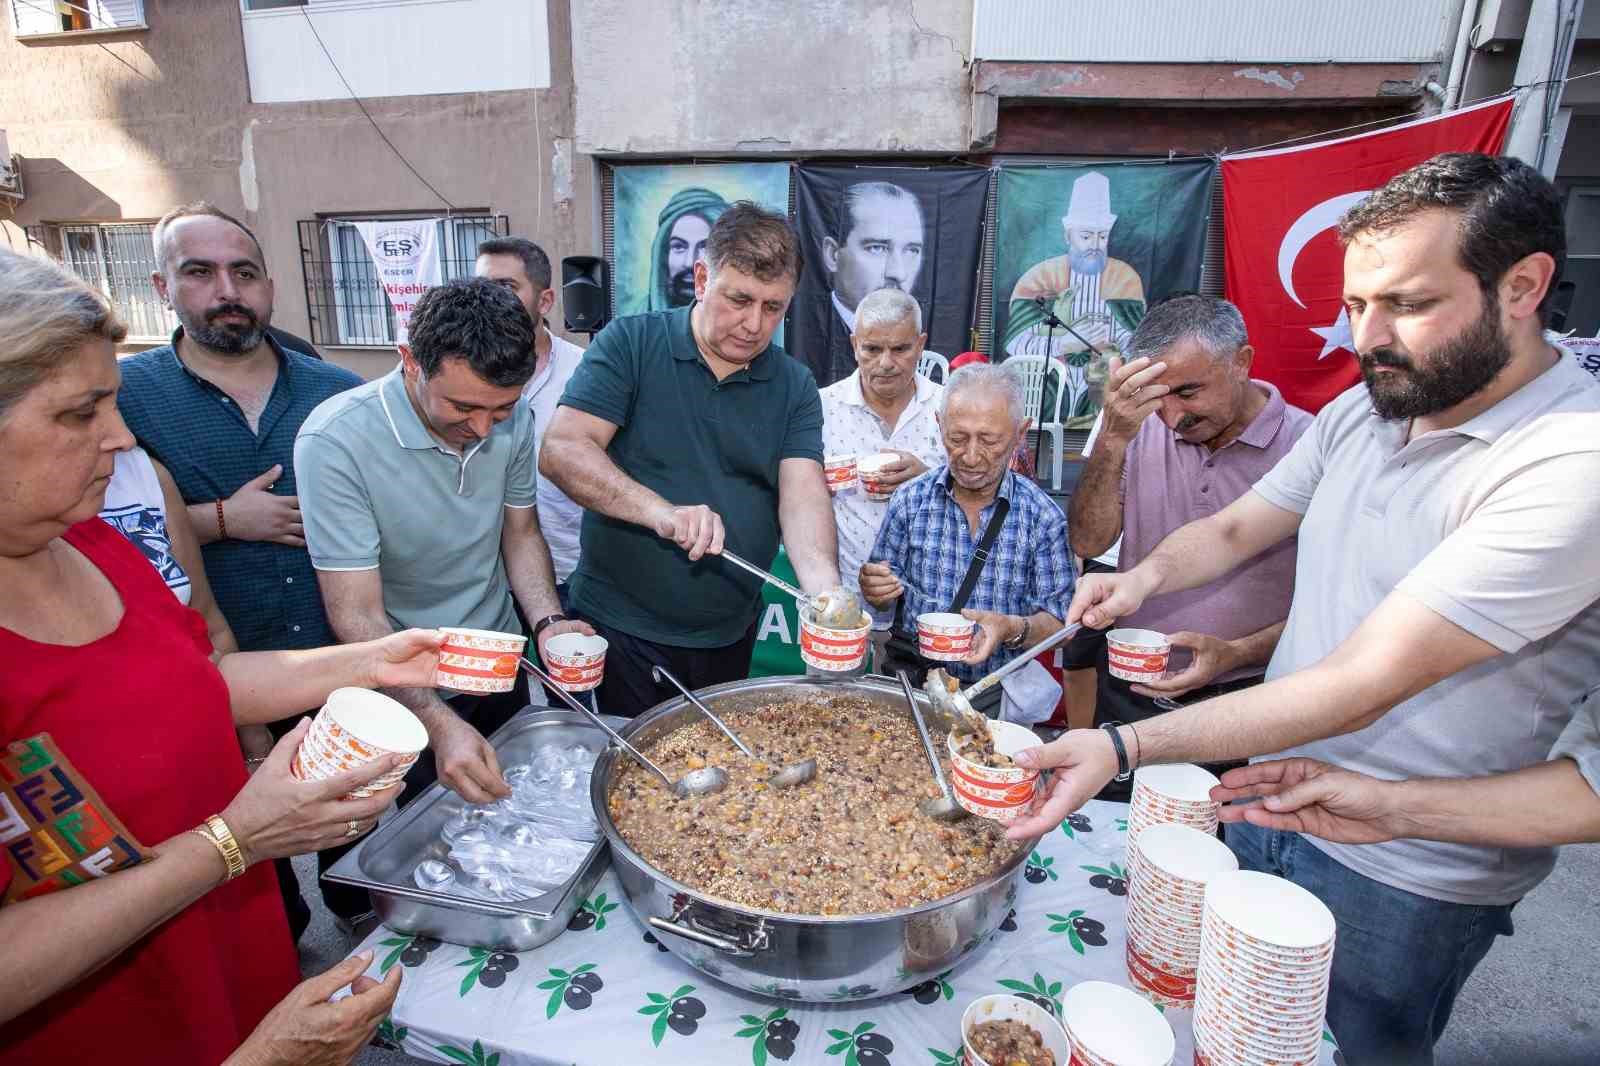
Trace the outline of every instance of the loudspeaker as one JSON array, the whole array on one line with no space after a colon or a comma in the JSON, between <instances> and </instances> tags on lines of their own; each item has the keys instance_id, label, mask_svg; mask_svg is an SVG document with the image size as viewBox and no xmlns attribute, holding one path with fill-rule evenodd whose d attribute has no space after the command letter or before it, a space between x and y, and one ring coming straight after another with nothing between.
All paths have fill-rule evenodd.
<instances>
[{"instance_id":1,"label":"loudspeaker","mask_svg":"<svg viewBox=\"0 0 1600 1066\"><path fill-rule=\"evenodd\" d=\"M568 332L596 333L605 325L609 317L611 298L608 265L603 258L591 256L569 256L562 259L562 302L565 327Z\"/></svg>"}]
</instances>

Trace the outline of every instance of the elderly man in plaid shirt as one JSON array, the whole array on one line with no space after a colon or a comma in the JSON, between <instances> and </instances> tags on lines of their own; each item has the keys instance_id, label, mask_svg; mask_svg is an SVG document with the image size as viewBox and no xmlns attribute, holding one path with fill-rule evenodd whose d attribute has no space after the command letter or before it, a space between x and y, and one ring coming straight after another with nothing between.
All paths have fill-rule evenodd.
<instances>
[{"instance_id":1,"label":"elderly man in plaid shirt","mask_svg":"<svg viewBox=\"0 0 1600 1066\"><path fill-rule=\"evenodd\" d=\"M1001 366L975 365L954 372L945 388L937 417L948 461L903 486L893 496L878 537L859 575L862 597L881 611L899 603L897 631L914 633L919 613L949 611L1000 498L1008 502L1008 511L962 614L981 624L970 656L949 671L964 681L971 681L1004 664L1022 649L1060 629L1075 588L1065 515L1038 486L1010 471L1009 462L1029 423L1019 380Z\"/></svg>"}]
</instances>

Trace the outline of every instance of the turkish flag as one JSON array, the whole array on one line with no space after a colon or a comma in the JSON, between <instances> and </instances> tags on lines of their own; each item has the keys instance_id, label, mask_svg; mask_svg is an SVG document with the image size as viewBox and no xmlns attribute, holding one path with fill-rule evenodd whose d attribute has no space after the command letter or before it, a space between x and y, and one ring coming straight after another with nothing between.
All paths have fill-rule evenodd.
<instances>
[{"instance_id":1,"label":"turkish flag","mask_svg":"<svg viewBox=\"0 0 1600 1066\"><path fill-rule=\"evenodd\" d=\"M1224 203L1226 295L1243 313L1256 354L1252 375L1275 383L1289 402L1314 413L1360 378L1342 293L1343 252L1334 232L1341 215L1397 174L1442 152L1500 153L1514 107L1509 97L1365 134L1310 145L1224 156L1221 162Z\"/></svg>"}]
</instances>

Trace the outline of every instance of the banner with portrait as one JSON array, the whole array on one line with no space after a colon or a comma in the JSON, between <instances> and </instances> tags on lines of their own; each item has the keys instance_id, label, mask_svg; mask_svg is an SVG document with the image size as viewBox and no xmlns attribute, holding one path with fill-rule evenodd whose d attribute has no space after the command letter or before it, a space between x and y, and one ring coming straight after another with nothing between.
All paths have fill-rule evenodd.
<instances>
[{"instance_id":1,"label":"banner with portrait","mask_svg":"<svg viewBox=\"0 0 1600 1066\"><path fill-rule=\"evenodd\" d=\"M1149 305L1175 292L1199 289L1215 163L1194 161L1005 167L1000 171L996 210L993 277L994 357L1043 353L1065 362L1067 390L1058 407L1047 397L1048 414L1057 410L1068 429L1088 430L1098 412L1109 356L1119 354Z\"/></svg>"},{"instance_id":2,"label":"banner with portrait","mask_svg":"<svg viewBox=\"0 0 1600 1066\"><path fill-rule=\"evenodd\" d=\"M694 301L693 264L702 257L710 227L733 202L747 200L787 216L789 203L789 163L740 163L736 164L622 165L613 169L613 311L619 316L688 305Z\"/></svg>"},{"instance_id":3,"label":"banner with portrait","mask_svg":"<svg viewBox=\"0 0 1600 1066\"><path fill-rule=\"evenodd\" d=\"M976 303L990 171L979 167L882 167L803 165L796 169L796 224L807 265L789 312L788 350L812 368L820 387L848 376L857 367L850 340L856 306L868 293L887 286L909 292L921 306L927 350L952 358L969 348Z\"/></svg>"}]
</instances>

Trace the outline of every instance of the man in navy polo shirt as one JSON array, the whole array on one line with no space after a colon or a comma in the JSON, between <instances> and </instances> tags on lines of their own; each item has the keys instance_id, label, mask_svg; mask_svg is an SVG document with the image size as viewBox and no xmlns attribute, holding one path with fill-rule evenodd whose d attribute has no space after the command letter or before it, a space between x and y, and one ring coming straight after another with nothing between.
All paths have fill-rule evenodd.
<instances>
[{"instance_id":1,"label":"man in navy polo shirt","mask_svg":"<svg viewBox=\"0 0 1600 1066\"><path fill-rule=\"evenodd\" d=\"M243 651L313 648L337 642L326 620L314 570L306 551L296 492L292 447L302 422L321 401L362 383L355 373L282 346L268 332L275 294L258 241L246 226L207 203L192 203L172 210L157 225L155 287L180 320L171 344L122 360L118 408L141 445L170 471L187 506L187 516L201 544L206 573L218 604ZM370 909L364 891L324 885L324 898L336 915L350 920ZM292 924L298 934L310 919L286 859L279 866ZM281 735L295 724L290 720L274 725Z\"/></svg>"},{"instance_id":2,"label":"man in navy polo shirt","mask_svg":"<svg viewBox=\"0 0 1600 1066\"><path fill-rule=\"evenodd\" d=\"M780 533L801 585L812 596L838 585L837 548L831 501L822 472L822 407L810 370L770 341L793 296L801 265L797 240L786 219L743 201L720 215L709 233L705 257L694 264L696 300L692 306L617 319L596 337L567 387L540 451L540 470L584 509L578 566L571 579L572 606L611 644L598 702L609 713L633 716L673 692L652 680L652 666L665 665L692 689L746 677L755 638L760 582L716 555L727 548L764 566L775 557Z\"/></svg>"}]
</instances>

